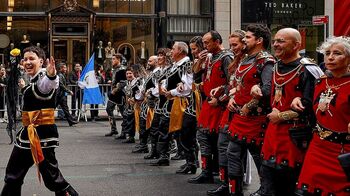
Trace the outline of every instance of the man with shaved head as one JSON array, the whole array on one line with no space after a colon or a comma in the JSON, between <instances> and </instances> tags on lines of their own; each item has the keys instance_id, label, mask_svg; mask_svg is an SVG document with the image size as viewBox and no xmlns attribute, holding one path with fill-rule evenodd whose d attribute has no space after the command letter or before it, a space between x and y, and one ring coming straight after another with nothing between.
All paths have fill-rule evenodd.
<instances>
[{"instance_id":1,"label":"man with shaved head","mask_svg":"<svg viewBox=\"0 0 350 196\"><path fill-rule=\"evenodd\" d=\"M149 111L153 111L155 105L156 97L152 95L152 90L155 88L154 77L159 74L160 70L159 66L157 65L158 61L158 57L155 55L149 57L148 62L146 66L146 71L148 75L144 78L144 82L139 84L139 90L135 97L136 97L136 100L142 102L140 107L141 109L139 120L139 127L140 125L139 135L140 143L136 145L132 151L132 153L148 153L149 151L147 144L150 132L149 126L147 126L147 121L151 122L152 120L149 114L148 116Z\"/></svg>"},{"instance_id":2,"label":"man with shaved head","mask_svg":"<svg viewBox=\"0 0 350 196\"><path fill-rule=\"evenodd\" d=\"M300 57L299 52L301 45L301 38L300 34L296 29L290 28L285 28L278 31L271 42L276 56L280 60L275 64L272 77L271 96L271 104L272 112L267 115L269 122L265 135L262 150L262 165L260 171L262 179L262 189L260 193L254 195L284 195L282 196L294 195L295 187L308 143L311 138L311 129L307 128L314 124L313 119L312 104L315 80L323 73L312 60ZM292 110L291 105L292 102L299 102L305 107L303 112ZM259 95L260 91L259 86L251 91L253 96ZM293 136L297 132L300 137L298 138Z\"/></svg>"}]
</instances>

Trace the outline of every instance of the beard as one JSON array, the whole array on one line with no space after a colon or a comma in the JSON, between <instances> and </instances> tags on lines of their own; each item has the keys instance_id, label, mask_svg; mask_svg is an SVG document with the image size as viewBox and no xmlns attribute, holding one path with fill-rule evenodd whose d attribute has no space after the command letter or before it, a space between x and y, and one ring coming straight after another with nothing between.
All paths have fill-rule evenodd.
<instances>
[{"instance_id":1,"label":"beard","mask_svg":"<svg viewBox=\"0 0 350 196\"><path fill-rule=\"evenodd\" d=\"M156 65L148 64L146 66L146 70L153 70L155 66Z\"/></svg>"}]
</instances>

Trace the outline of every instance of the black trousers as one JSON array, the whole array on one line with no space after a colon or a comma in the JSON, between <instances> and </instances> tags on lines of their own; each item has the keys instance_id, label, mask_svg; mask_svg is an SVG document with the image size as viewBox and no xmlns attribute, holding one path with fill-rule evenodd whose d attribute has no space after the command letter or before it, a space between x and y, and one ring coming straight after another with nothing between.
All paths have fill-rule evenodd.
<instances>
[{"instance_id":1,"label":"black trousers","mask_svg":"<svg viewBox=\"0 0 350 196\"><path fill-rule=\"evenodd\" d=\"M201 156L212 157L216 156L218 149L217 151L217 146L218 134L214 132L210 133L208 131L198 130L197 133L197 139L200 146L200 148Z\"/></svg>"},{"instance_id":2,"label":"black trousers","mask_svg":"<svg viewBox=\"0 0 350 196\"><path fill-rule=\"evenodd\" d=\"M149 130L150 134L149 136L150 138L151 144L155 147L157 143L159 135L159 130L158 132L159 127L160 117L161 115L159 113L155 113L152 121L151 126Z\"/></svg>"},{"instance_id":3,"label":"black trousers","mask_svg":"<svg viewBox=\"0 0 350 196\"><path fill-rule=\"evenodd\" d=\"M170 118L165 116L166 115L160 115L158 129L159 134L158 138L158 142L170 142L170 139L171 137L169 133L169 128Z\"/></svg>"},{"instance_id":4,"label":"black trousers","mask_svg":"<svg viewBox=\"0 0 350 196\"><path fill-rule=\"evenodd\" d=\"M5 111L4 113L5 103L5 97L3 93L5 92L0 92L0 111L1 109L0 114L0 118L4 118L4 115Z\"/></svg>"},{"instance_id":5,"label":"black trousers","mask_svg":"<svg viewBox=\"0 0 350 196\"><path fill-rule=\"evenodd\" d=\"M106 108L106 111L108 115L110 121L111 129L112 132L116 132L117 130L116 123L116 119L114 115L114 111L116 106L117 106L117 104L109 100L108 100ZM123 115L124 113L124 105L118 105L119 112ZM124 115L123 118L124 120Z\"/></svg>"},{"instance_id":6,"label":"black trousers","mask_svg":"<svg viewBox=\"0 0 350 196\"><path fill-rule=\"evenodd\" d=\"M227 148L228 166L228 175L230 178L233 177L238 178L236 177L241 177L243 178L247 154L247 150L250 150L249 151L252 156L258 171L260 171L260 169L262 162L260 155L261 149L261 147L254 144L247 144L246 142L240 141L229 141L228 150Z\"/></svg>"},{"instance_id":7,"label":"black trousers","mask_svg":"<svg viewBox=\"0 0 350 196\"><path fill-rule=\"evenodd\" d=\"M69 112L69 110L67 102L67 97L65 96L61 96L63 97L57 97L56 102L56 108L59 105L61 108L64 114L67 121L70 122L74 121L73 117L72 116Z\"/></svg>"},{"instance_id":8,"label":"black trousers","mask_svg":"<svg viewBox=\"0 0 350 196\"><path fill-rule=\"evenodd\" d=\"M218 152L219 166L222 167L227 167L228 165L227 148L228 150L229 140L228 134L227 132L228 126L226 126L223 128L224 129L219 131L218 140Z\"/></svg>"},{"instance_id":9,"label":"black trousers","mask_svg":"<svg viewBox=\"0 0 350 196\"><path fill-rule=\"evenodd\" d=\"M180 144L182 148L187 156L191 156L195 154L197 146L197 142L196 138L197 128L196 130L197 124L196 116L189 115L185 113L183 119L182 129L179 132L179 138Z\"/></svg>"},{"instance_id":10,"label":"black trousers","mask_svg":"<svg viewBox=\"0 0 350 196\"><path fill-rule=\"evenodd\" d=\"M262 176L261 184L262 194L268 196L293 196L295 195L296 183L298 179L300 172L300 168L292 168L288 167L282 168L275 168L262 164L261 169L260 167L261 178Z\"/></svg>"},{"instance_id":11,"label":"black trousers","mask_svg":"<svg viewBox=\"0 0 350 196\"><path fill-rule=\"evenodd\" d=\"M130 113L125 113L125 116L123 116L123 121L122 125L124 133L128 135L130 137L135 137L135 116L134 112Z\"/></svg>"},{"instance_id":12,"label":"black trousers","mask_svg":"<svg viewBox=\"0 0 350 196\"><path fill-rule=\"evenodd\" d=\"M71 107L72 111L72 115L75 115L77 111L81 109L82 101L81 103L82 99L82 94L79 88L77 87L72 87L72 91L73 91ZM78 106L77 104L78 101Z\"/></svg>"},{"instance_id":13,"label":"black trousers","mask_svg":"<svg viewBox=\"0 0 350 196\"><path fill-rule=\"evenodd\" d=\"M93 118L98 117L99 112L98 107L99 109L99 105L97 104L90 104L90 111L91 119L95 119Z\"/></svg>"},{"instance_id":14,"label":"black trousers","mask_svg":"<svg viewBox=\"0 0 350 196\"><path fill-rule=\"evenodd\" d=\"M31 150L27 149L22 149L16 146L14 146L13 150L11 155L6 169L5 182L10 187L15 187L18 189L20 189L23 183L23 181L30 167L34 164L31 152ZM43 154L45 159L39 164L39 170L42 176L45 186L51 191L56 192L61 191L67 188L69 184L64 178L58 167L58 163L56 159L55 154L54 148L43 148ZM3 195L13 195L10 193L6 193L2 192Z\"/></svg>"},{"instance_id":15,"label":"black trousers","mask_svg":"<svg viewBox=\"0 0 350 196\"><path fill-rule=\"evenodd\" d=\"M146 119L145 119L141 117L140 118L140 130L139 134L140 140L140 144L142 144L146 145L148 141L148 138L150 133L150 129L146 129Z\"/></svg>"}]
</instances>

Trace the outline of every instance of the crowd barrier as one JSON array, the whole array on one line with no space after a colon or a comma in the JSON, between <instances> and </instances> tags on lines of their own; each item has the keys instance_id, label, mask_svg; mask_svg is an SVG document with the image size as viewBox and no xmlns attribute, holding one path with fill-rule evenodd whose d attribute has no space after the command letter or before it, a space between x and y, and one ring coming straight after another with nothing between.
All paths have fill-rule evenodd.
<instances>
[{"instance_id":1,"label":"crowd barrier","mask_svg":"<svg viewBox=\"0 0 350 196\"><path fill-rule=\"evenodd\" d=\"M97 108L92 108L90 104L82 105L82 104L84 89L79 88L77 85L68 85L68 88L73 91L73 95L67 95L67 102L69 109L71 113L75 113L78 117L79 121L82 117L86 122L90 115L89 111L94 110L98 110L99 112L99 117L102 118L107 118L108 116L106 112L106 107L108 99L107 95L111 88L110 84L99 84L101 93L103 97L104 102L103 104L99 104ZM5 86L1 95L3 98L1 104L5 107L0 107L0 112L4 112L4 117L6 120L7 114L6 93L6 88ZM19 115L22 107L21 106L22 100L21 102L22 97L20 91L18 94L17 101L18 105L17 106ZM120 114L118 110L118 107L116 107L117 112L116 110L114 113L115 115L120 116ZM74 100L76 103L76 107L72 109L72 104ZM58 114L59 108L60 107L56 108L56 117Z\"/></svg>"}]
</instances>

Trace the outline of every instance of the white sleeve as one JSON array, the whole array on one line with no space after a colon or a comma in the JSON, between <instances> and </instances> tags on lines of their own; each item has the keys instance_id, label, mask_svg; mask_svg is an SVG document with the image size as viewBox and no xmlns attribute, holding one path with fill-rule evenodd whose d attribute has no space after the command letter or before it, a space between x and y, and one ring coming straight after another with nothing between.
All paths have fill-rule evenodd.
<instances>
[{"instance_id":1,"label":"white sleeve","mask_svg":"<svg viewBox=\"0 0 350 196\"><path fill-rule=\"evenodd\" d=\"M41 93L46 94L50 92L51 90L56 89L59 87L59 78L56 74L56 78L55 79L51 79L49 78L45 75L45 76L39 78L36 84L38 89Z\"/></svg>"},{"instance_id":2,"label":"white sleeve","mask_svg":"<svg viewBox=\"0 0 350 196\"><path fill-rule=\"evenodd\" d=\"M158 97L159 97L159 86L157 83L154 88L150 88L149 90L150 90L153 96Z\"/></svg>"},{"instance_id":3,"label":"white sleeve","mask_svg":"<svg viewBox=\"0 0 350 196\"><path fill-rule=\"evenodd\" d=\"M184 88L182 92L179 92L177 89L177 88L170 90L171 95L174 96L184 97L188 96L191 92L192 90L193 74L189 74L187 73L182 75L181 80L183 84Z\"/></svg>"},{"instance_id":4,"label":"white sleeve","mask_svg":"<svg viewBox=\"0 0 350 196\"><path fill-rule=\"evenodd\" d=\"M143 100L144 98L144 92L143 94L144 89L141 85L141 88L139 85L138 90L138 91L135 95L135 99L139 101Z\"/></svg>"}]
</instances>

